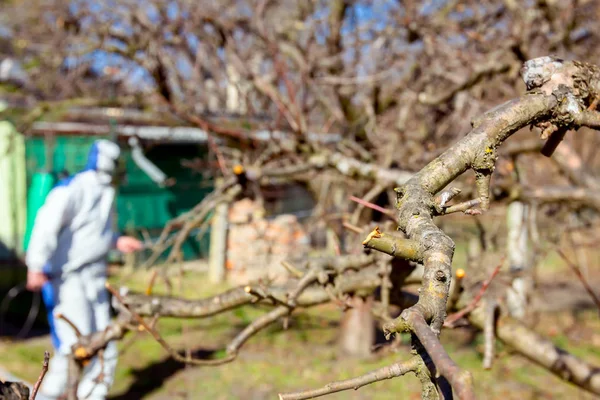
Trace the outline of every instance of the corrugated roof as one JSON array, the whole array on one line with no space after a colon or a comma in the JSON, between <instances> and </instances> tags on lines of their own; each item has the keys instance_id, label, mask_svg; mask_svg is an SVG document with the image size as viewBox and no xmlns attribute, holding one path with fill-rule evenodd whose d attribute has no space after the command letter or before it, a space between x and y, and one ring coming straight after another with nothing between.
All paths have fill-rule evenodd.
<instances>
[{"instance_id":1,"label":"corrugated roof","mask_svg":"<svg viewBox=\"0 0 600 400\"><path fill-rule=\"evenodd\" d=\"M118 124L114 126L107 124L95 124L76 122L35 122L30 129L30 133L35 135L51 133L58 134L67 134L109 135L114 130L116 134L122 137L137 137L144 140L150 140L174 142L184 142L203 143L208 141L208 132L199 128L181 126L177 127L144 125L140 126L136 125L122 125ZM264 142L275 140L280 140L291 137L291 134L280 131L260 130L248 132L248 139ZM341 140L341 134L309 132L308 139L312 141L324 143L334 143Z\"/></svg>"}]
</instances>

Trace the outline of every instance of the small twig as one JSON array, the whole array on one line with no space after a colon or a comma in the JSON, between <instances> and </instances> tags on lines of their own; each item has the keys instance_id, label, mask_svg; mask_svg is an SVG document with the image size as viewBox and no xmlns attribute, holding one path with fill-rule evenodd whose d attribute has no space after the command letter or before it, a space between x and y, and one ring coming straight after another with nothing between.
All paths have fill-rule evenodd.
<instances>
[{"instance_id":1,"label":"small twig","mask_svg":"<svg viewBox=\"0 0 600 400\"><path fill-rule=\"evenodd\" d=\"M44 351L44 359L41 372L34 386L31 394L29 400L34 400L36 397L45 375L46 374L48 370L49 362L50 355L48 351Z\"/></svg>"},{"instance_id":2,"label":"small twig","mask_svg":"<svg viewBox=\"0 0 600 400\"><path fill-rule=\"evenodd\" d=\"M415 372L420 365L419 357L414 357L404 362L393 364L376 370L361 376L346 380L334 382L328 384L321 388L312 390L285 394L279 394L279 400L301 400L314 398L347 390L356 390L366 385L376 382L401 376L409 372Z\"/></svg>"},{"instance_id":3,"label":"small twig","mask_svg":"<svg viewBox=\"0 0 600 400\"><path fill-rule=\"evenodd\" d=\"M130 312L132 317L148 332L152 335L155 340L177 361L197 365L217 365L226 363L231 361L236 357L230 356L217 360L202 360L181 356L176 350L169 346L159 333L145 322L143 318L128 307L120 294L107 282L106 287L121 304Z\"/></svg>"},{"instance_id":4,"label":"small twig","mask_svg":"<svg viewBox=\"0 0 600 400\"><path fill-rule=\"evenodd\" d=\"M229 171L228 172L226 162L225 160L222 153L219 148L211 134L207 134L208 143L210 148L215 154L218 161L218 164L220 169L224 176L227 176Z\"/></svg>"},{"instance_id":5,"label":"small twig","mask_svg":"<svg viewBox=\"0 0 600 400\"><path fill-rule=\"evenodd\" d=\"M576 115L575 123L581 126L586 126L593 129L600 129L600 112L595 111L591 110L584 110Z\"/></svg>"},{"instance_id":6,"label":"small twig","mask_svg":"<svg viewBox=\"0 0 600 400\"><path fill-rule=\"evenodd\" d=\"M142 326L138 326L138 329L133 330L134 332L132 336L125 342L122 345L122 349L124 349L120 351L120 357L124 355L131 347L132 344L136 341L138 337L144 329ZM152 319L149 325L153 328L155 328L157 322L159 317L159 314L155 314Z\"/></svg>"},{"instance_id":7,"label":"small twig","mask_svg":"<svg viewBox=\"0 0 600 400\"><path fill-rule=\"evenodd\" d=\"M278 306L278 307L266 314L256 319L237 335L227 347L227 357L232 360L236 358L238 352L241 347L250 337L277 320L290 314L292 309L286 306Z\"/></svg>"},{"instance_id":8,"label":"small twig","mask_svg":"<svg viewBox=\"0 0 600 400\"><path fill-rule=\"evenodd\" d=\"M377 198L383 192L387 189L387 183L376 183L368 192L364 194L361 200L366 203L367 202L371 202ZM350 219L350 221L354 224L358 223L361 215L365 207L363 203L360 203L354 210Z\"/></svg>"},{"instance_id":9,"label":"small twig","mask_svg":"<svg viewBox=\"0 0 600 400\"><path fill-rule=\"evenodd\" d=\"M375 204L364 200L354 196L349 196L349 199L368 208L370 208L383 214L391 217L394 218L394 212L390 210L386 209Z\"/></svg>"},{"instance_id":10,"label":"small twig","mask_svg":"<svg viewBox=\"0 0 600 400\"><path fill-rule=\"evenodd\" d=\"M236 357L241 346L253 335L262 329L281 318L289 316L296 306L296 299L310 284L317 280L318 274L314 268L303 276L297 284L296 287L287 294L287 304L281 301L272 296L264 295L282 304L273 310L255 320L236 336L227 347L227 353L229 357ZM246 293L257 295L255 291L249 286L244 287Z\"/></svg>"},{"instance_id":11,"label":"small twig","mask_svg":"<svg viewBox=\"0 0 600 400\"><path fill-rule=\"evenodd\" d=\"M450 328L454 327L454 323L466 315L473 310L474 310L478 303L481 299L494 278L499 272L504 262L505 256L503 256L500 262L494 269L492 273L488 279L484 281L480 290L471 303L464 308L462 310L448 316L444 323L444 327Z\"/></svg>"},{"instance_id":12,"label":"small twig","mask_svg":"<svg viewBox=\"0 0 600 400\"><path fill-rule=\"evenodd\" d=\"M326 293L329 297L332 302L338 307L344 311L352 307L346 302L348 301L343 300L335 293L332 285L325 285L324 289Z\"/></svg>"},{"instance_id":13,"label":"small twig","mask_svg":"<svg viewBox=\"0 0 600 400\"><path fill-rule=\"evenodd\" d=\"M461 203L444 208L441 214L445 215L458 212L463 212L467 214L477 214L473 210L473 208L481 204L481 199L473 199Z\"/></svg>"},{"instance_id":14,"label":"small twig","mask_svg":"<svg viewBox=\"0 0 600 400\"><path fill-rule=\"evenodd\" d=\"M540 152L543 155L550 158L558 146L563 140L568 130L567 128L561 127L556 131L552 133L542 148Z\"/></svg>"},{"instance_id":15,"label":"small twig","mask_svg":"<svg viewBox=\"0 0 600 400\"><path fill-rule=\"evenodd\" d=\"M244 289L245 292L254 296L255 297L255 301L254 302L265 299L270 298L268 294L260 288L254 288L250 286L245 286Z\"/></svg>"},{"instance_id":16,"label":"small twig","mask_svg":"<svg viewBox=\"0 0 600 400\"><path fill-rule=\"evenodd\" d=\"M463 280L466 274L465 270L461 268L456 270L454 284L451 291L447 305L447 310L449 311L453 310L457 303L459 299L462 292Z\"/></svg>"},{"instance_id":17,"label":"small twig","mask_svg":"<svg viewBox=\"0 0 600 400\"><path fill-rule=\"evenodd\" d=\"M381 232L377 225L368 235L362 243L366 248L371 248L392 256L414 261L421 261L421 254L419 242L409 239L399 238L399 237Z\"/></svg>"},{"instance_id":18,"label":"small twig","mask_svg":"<svg viewBox=\"0 0 600 400\"><path fill-rule=\"evenodd\" d=\"M286 261L282 261L281 264L291 275L297 278L301 278L304 274L303 272L298 269L290 263Z\"/></svg>"},{"instance_id":19,"label":"small twig","mask_svg":"<svg viewBox=\"0 0 600 400\"><path fill-rule=\"evenodd\" d=\"M88 393L84 398L84 400L86 400L90 398L98 385L102 383L104 383L105 377L104 370L105 366L104 355L104 349L100 349L98 352L97 356L99 361L100 367L100 372L97 377L93 380L94 384L90 389Z\"/></svg>"},{"instance_id":20,"label":"small twig","mask_svg":"<svg viewBox=\"0 0 600 400\"><path fill-rule=\"evenodd\" d=\"M152 329L156 329L156 325L160 316L157 312L156 314L154 314L149 324ZM143 332L145 329L142 325L138 325L136 332Z\"/></svg>"},{"instance_id":21,"label":"small twig","mask_svg":"<svg viewBox=\"0 0 600 400\"><path fill-rule=\"evenodd\" d=\"M70 326L74 331L77 338L77 339L81 338L82 334L81 333L74 323L63 314L61 313L57 313L56 316L57 319L61 319L65 321L66 323L70 325Z\"/></svg>"},{"instance_id":22,"label":"small twig","mask_svg":"<svg viewBox=\"0 0 600 400\"><path fill-rule=\"evenodd\" d=\"M151 295L154 283L157 276L157 271L155 268L152 272L152 274L145 292L146 295Z\"/></svg>"},{"instance_id":23,"label":"small twig","mask_svg":"<svg viewBox=\"0 0 600 400\"><path fill-rule=\"evenodd\" d=\"M68 370L67 393L67 400L78 400L78 391L79 383L81 379L83 372L84 367L82 363L77 361L72 354L68 359Z\"/></svg>"},{"instance_id":24,"label":"small twig","mask_svg":"<svg viewBox=\"0 0 600 400\"><path fill-rule=\"evenodd\" d=\"M361 234L365 231L364 230L352 224L347 222L343 222L343 227L353 232L359 234Z\"/></svg>"},{"instance_id":25,"label":"small twig","mask_svg":"<svg viewBox=\"0 0 600 400\"><path fill-rule=\"evenodd\" d=\"M164 273L161 273L161 276L164 282L167 289L167 293L170 295L172 294L173 290L173 285L168 275Z\"/></svg>"},{"instance_id":26,"label":"small twig","mask_svg":"<svg viewBox=\"0 0 600 400\"><path fill-rule=\"evenodd\" d=\"M434 199L435 203L441 208L442 207L446 207L446 204L455 197L462 192L459 188L452 187L447 189L446 189L439 193Z\"/></svg>"},{"instance_id":27,"label":"small twig","mask_svg":"<svg viewBox=\"0 0 600 400\"><path fill-rule=\"evenodd\" d=\"M287 297L289 302L295 306L296 304L296 300L301 293L312 283L318 279L318 272L314 269L313 269L306 273L303 278L299 281L294 289L288 293Z\"/></svg>"},{"instance_id":28,"label":"small twig","mask_svg":"<svg viewBox=\"0 0 600 400\"><path fill-rule=\"evenodd\" d=\"M591 297L600 312L600 300L596 294L590 286L585 278L581 272L580 268L567 258L565 254L559 249L557 249L557 253L559 254L580 280L585 289Z\"/></svg>"},{"instance_id":29,"label":"small twig","mask_svg":"<svg viewBox=\"0 0 600 400\"><path fill-rule=\"evenodd\" d=\"M140 231L141 235L142 234L144 241L144 243L149 244L153 244L152 238L151 237L147 229L143 228Z\"/></svg>"},{"instance_id":30,"label":"small twig","mask_svg":"<svg viewBox=\"0 0 600 400\"><path fill-rule=\"evenodd\" d=\"M265 299L272 300L273 304L277 304L288 307L292 307L294 306L282 300L277 298L270 293L266 292L259 288L255 288L247 285L244 289L245 292L252 295L256 297L257 301Z\"/></svg>"},{"instance_id":31,"label":"small twig","mask_svg":"<svg viewBox=\"0 0 600 400\"><path fill-rule=\"evenodd\" d=\"M97 378L95 379L97 383L99 383L103 382L105 378L104 374L105 364L105 359L104 355L105 349L101 349L98 353L98 357L101 371Z\"/></svg>"}]
</instances>

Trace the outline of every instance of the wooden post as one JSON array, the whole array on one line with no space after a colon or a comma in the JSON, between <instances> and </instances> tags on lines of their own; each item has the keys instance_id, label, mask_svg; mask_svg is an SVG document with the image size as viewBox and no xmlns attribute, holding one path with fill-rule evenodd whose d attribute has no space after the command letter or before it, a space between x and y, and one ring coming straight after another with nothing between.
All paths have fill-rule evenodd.
<instances>
[{"instance_id":1,"label":"wooden post","mask_svg":"<svg viewBox=\"0 0 600 400\"><path fill-rule=\"evenodd\" d=\"M212 283L218 283L223 282L225 275L225 267L227 247L228 213L228 203L220 203L215 208L215 212L211 224L210 244L209 253L209 278Z\"/></svg>"},{"instance_id":2,"label":"wooden post","mask_svg":"<svg viewBox=\"0 0 600 400\"><path fill-rule=\"evenodd\" d=\"M344 252L345 247L345 243L343 235L344 234L343 229L340 229L332 223L327 229L327 249L330 254L337 254L337 251ZM337 213L341 212L346 209L346 200L345 196L346 192L343 186L334 183L331 187L331 206L332 212ZM341 222L338 227L341 228Z\"/></svg>"}]
</instances>

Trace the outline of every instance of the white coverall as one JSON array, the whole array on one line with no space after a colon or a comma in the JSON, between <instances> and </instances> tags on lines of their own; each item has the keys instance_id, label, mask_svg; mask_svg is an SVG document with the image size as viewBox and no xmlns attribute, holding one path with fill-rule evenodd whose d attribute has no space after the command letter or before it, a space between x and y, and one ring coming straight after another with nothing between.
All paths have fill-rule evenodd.
<instances>
[{"instance_id":1,"label":"white coverall","mask_svg":"<svg viewBox=\"0 0 600 400\"><path fill-rule=\"evenodd\" d=\"M93 145L88 156L88 162L85 170L59 182L51 192L38 212L27 251L26 262L29 270L46 272L50 280L42 290L44 299L50 311L48 317L55 350L37 399L55 399L66 391L68 372L68 356L71 352L71 347L76 341L75 331L63 320L54 318L59 312L74 323L83 335L104 330L110 322L110 312L109 297L105 287L106 277L106 257L111 248L115 247L117 237L112 230L112 211L116 189L111 185L120 153L118 145L106 140L98 140ZM100 374L101 364L97 358L87 365L78 389L78 398L104 399L113 380L117 359L116 343L110 342L104 353L104 374ZM98 383L98 377L104 378Z\"/></svg>"}]
</instances>

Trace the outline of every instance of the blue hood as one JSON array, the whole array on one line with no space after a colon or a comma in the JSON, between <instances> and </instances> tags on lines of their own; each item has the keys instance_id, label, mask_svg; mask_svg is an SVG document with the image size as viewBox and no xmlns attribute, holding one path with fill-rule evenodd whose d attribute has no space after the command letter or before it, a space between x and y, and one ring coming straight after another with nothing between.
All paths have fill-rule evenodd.
<instances>
[{"instance_id":1,"label":"blue hood","mask_svg":"<svg viewBox=\"0 0 600 400\"><path fill-rule=\"evenodd\" d=\"M111 175L115 172L120 154L120 147L115 143L108 140L97 140L92 145L88 153L88 159L84 170L88 170L101 171Z\"/></svg>"}]
</instances>

